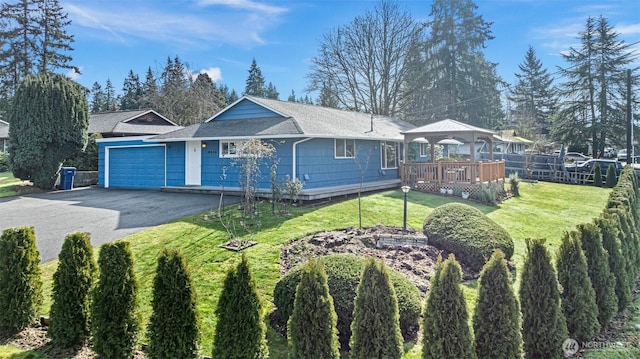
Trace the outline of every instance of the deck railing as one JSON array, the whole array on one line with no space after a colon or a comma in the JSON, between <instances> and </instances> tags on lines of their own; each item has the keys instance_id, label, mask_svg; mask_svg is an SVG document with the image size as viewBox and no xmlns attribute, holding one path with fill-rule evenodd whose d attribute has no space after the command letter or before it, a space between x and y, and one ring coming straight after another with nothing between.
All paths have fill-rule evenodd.
<instances>
[{"instance_id":1,"label":"deck railing","mask_svg":"<svg viewBox=\"0 0 640 359\"><path fill-rule=\"evenodd\" d=\"M414 184L419 182L444 184L455 183L468 183L472 184L490 182L501 180L505 179L505 162L502 161L488 162L438 162L434 163L420 162L407 162L402 165L401 177L403 184Z\"/></svg>"}]
</instances>

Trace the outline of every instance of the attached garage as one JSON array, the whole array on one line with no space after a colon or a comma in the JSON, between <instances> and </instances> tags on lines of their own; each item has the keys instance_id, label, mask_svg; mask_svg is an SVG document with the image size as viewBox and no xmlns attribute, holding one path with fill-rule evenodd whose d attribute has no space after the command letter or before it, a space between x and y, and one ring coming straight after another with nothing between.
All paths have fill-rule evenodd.
<instances>
[{"instance_id":1,"label":"attached garage","mask_svg":"<svg viewBox=\"0 0 640 359\"><path fill-rule=\"evenodd\" d=\"M122 146L105 146L104 165L104 187L150 189L158 189L166 185L166 148L164 144L156 144L152 145Z\"/></svg>"}]
</instances>

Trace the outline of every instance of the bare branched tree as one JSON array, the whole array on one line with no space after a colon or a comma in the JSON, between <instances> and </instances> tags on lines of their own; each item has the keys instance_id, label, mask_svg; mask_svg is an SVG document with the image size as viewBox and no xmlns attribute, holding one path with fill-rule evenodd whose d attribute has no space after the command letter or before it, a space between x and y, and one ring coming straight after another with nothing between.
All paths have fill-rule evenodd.
<instances>
[{"instance_id":1,"label":"bare branched tree","mask_svg":"<svg viewBox=\"0 0 640 359\"><path fill-rule=\"evenodd\" d=\"M308 77L310 81L309 91L327 90L326 84L330 82L331 88L341 107L346 109L366 112L378 115L393 115L399 111L400 95L406 75L405 58L413 43L420 38L421 27L408 12L401 10L397 2L382 0L373 11L367 11L364 15L356 17L351 23L325 34L319 45L318 55L312 59L312 72Z\"/></svg>"}]
</instances>

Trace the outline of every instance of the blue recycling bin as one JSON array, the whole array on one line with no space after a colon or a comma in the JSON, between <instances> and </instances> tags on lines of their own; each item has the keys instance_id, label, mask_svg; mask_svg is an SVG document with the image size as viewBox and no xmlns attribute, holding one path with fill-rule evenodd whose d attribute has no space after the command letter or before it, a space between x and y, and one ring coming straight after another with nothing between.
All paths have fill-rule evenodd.
<instances>
[{"instance_id":1,"label":"blue recycling bin","mask_svg":"<svg viewBox=\"0 0 640 359\"><path fill-rule=\"evenodd\" d=\"M59 189L64 190L70 190L73 188L73 184L74 178L76 172L76 168L74 167L62 167L60 173L60 185Z\"/></svg>"}]
</instances>

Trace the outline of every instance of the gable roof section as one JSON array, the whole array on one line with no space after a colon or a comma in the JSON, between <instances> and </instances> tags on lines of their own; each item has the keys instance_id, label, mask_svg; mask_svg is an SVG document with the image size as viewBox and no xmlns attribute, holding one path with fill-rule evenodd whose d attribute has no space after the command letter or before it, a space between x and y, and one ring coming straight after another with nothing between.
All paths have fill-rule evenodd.
<instances>
[{"instance_id":1,"label":"gable roof section","mask_svg":"<svg viewBox=\"0 0 640 359\"><path fill-rule=\"evenodd\" d=\"M163 135L155 136L150 140L177 141L181 140L198 139L263 137L304 137L327 138L346 138L388 140L402 140L401 132L415 127L407 122L388 117L373 116L369 114L290 102L245 96L218 113L204 123L192 126ZM237 109L252 107L246 105L256 105L264 111L251 111L256 114L261 113L261 117L249 118L246 113Z\"/></svg>"},{"instance_id":2,"label":"gable roof section","mask_svg":"<svg viewBox=\"0 0 640 359\"><path fill-rule=\"evenodd\" d=\"M142 110L118 111L90 114L88 133L110 133L133 134L161 134L176 130L176 127L181 128L165 117L153 110L148 109ZM163 125L154 124L150 125L134 123L130 123L138 119L147 114L151 114L160 119Z\"/></svg>"},{"instance_id":3,"label":"gable roof section","mask_svg":"<svg viewBox=\"0 0 640 359\"><path fill-rule=\"evenodd\" d=\"M0 138L8 138L9 136L8 132L9 130L9 123L8 123L4 121L0 120Z\"/></svg>"}]
</instances>

